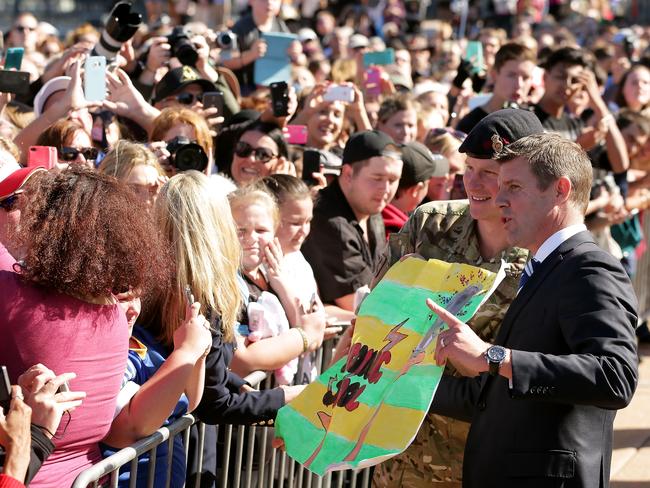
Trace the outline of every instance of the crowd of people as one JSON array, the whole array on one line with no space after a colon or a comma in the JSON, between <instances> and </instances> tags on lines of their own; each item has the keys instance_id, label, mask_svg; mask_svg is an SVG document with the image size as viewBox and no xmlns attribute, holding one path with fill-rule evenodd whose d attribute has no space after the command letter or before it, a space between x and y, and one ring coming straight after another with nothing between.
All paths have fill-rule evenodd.
<instances>
[{"instance_id":1,"label":"crowd of people","mask_svg":"<svg viewBox=\"0 0 650 488\"><path fill-rule=\"evenodd\" d=\"M0 94L0 363L7 367L11 400L0 409L0 444L5 451L0 487L69 487L82 470L192 411L206 426L201 470L176 436L170 468L165 443L156 452L154 486L165 486L169 467L173 488L200 476L201 486L213 486L220 470L215 424L271 424L278 410L317 377L316 355L325 340L337 338L335 358L346 354L358 305L391 265L408 254L473 265L494 271L505 265L506 278L467 325L429 304L450 327L438 339L435 358L446 367L443 381L416 439L404 453L377 466L372 477L376 486L550 486L543 483L567 479L565 486L608 486L613 412L629 403L636 385L636 340L650 341L650 330L638 318L631 280L644 247L641 219L650 202L650 30L618 19L608 2L584 2L579 12L567 1L470 2L467 11L437 7L435 20L404 0L366 2L253 0L233 3L232 16L224 17L220 2L146 2L142 17L126 3L117 1L101 26L85 21L66 33L26 12L14 16L4 35L4 49L23 48L19 71L28 73L29 83ZM281 110L273 87L257 85L255 64L267 54L266 33L294 33L286 54L290 72ZM90 97L88 58L101 53L107 58L104 97ZM255 370L273 371L275 388L257 391L242 378ZM139 459L137 486L146 486L149 457ZM120 487L130 484L130 469L120 471Z\"/></svg>"}]
</instances>

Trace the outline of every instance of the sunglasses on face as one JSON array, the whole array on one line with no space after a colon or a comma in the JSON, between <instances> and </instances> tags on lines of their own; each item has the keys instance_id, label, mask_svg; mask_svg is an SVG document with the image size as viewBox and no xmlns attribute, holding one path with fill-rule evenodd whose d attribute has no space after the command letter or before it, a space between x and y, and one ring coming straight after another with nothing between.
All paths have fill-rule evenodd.
<instances>
[{"instance_id":1,"label":"sunglasses on face","mask_svg":"<svg viewBox=\"0 0 650 488\"><path fill-rule=\"evenodd\" d=\"M86 160L95 160L98 155L98 150L95 148L82 148L66 147L62 147L59 154L61 159L64 161L73 161L77 158L79 154L82 154Z\"/></svg>"},{"instance_id":2,"label":"sunglasses on face","mask_svg":"<svg viewBox=\"0 0 650 488\"><path fill-rule=\"evenodd\" d=\"M19 190L8 197L0 201L0 208L7 212L10 212L14 210L20 193L22 192Z\"/></svg>"},{"instance_id":3,"label":"sunglasses on face","mask_svg":"<svg viewBox=\"0 0 650 488\"><path fill-rule=\"evenodd\" d=\"M266 163L278 156L274 154L270 149L262 147L254 148L246 142L241 141L236 144L234 152L239 157L245 158L254 155L255 159L263 163Z\"/></svg>"},{"instance_id":4,"label":"sunglasses on face","mask_svg":"<svg viewBox=\"0 0 650 488\"><path fill-rule=\"evenodd\" d=\"M97 119L100 118L103 122L104 124L108 124L112 123L115 119L115 117L116 117L114 113L109 111L102 111L98 112L92 113L93 119Z\"/></svg>"},{"instance_id":5,"label":"sunglasses on face","mask_svg":"<svg viewBox=\"0 0 650 488\"><path fill-rule=\"evenodd\" d=\"M467 134L461 131L458 131L449 127L444 128L439 128L433 129L429 132L433 136L440 136L445 134L449 134L461 142L463 142L467 136Z\"/></svg>"},{"instance_id":6,"label":"sunglasses on face","mask_svg":"<svg viewBox=\"0 0 650 488\"><path fill-rule=\"evenodd\" d=\"M185 105L191 105L197 102L201 102L203 95L201 94L196 95L192 93L181 93L170 98L174 99L179 103Z\"/></svg>"}]
</instances>

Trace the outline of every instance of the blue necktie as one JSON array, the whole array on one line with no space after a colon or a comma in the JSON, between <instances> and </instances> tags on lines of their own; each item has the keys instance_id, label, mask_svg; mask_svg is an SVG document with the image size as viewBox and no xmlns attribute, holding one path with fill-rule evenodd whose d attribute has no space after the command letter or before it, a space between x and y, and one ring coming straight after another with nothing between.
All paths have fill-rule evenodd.
<instances>
[{"instance_id":1,"label":"blue necktie","mask_svg":"<svg viewBox=\"0 0 650 488\"><path fill-rule=\"evenodd\" d=\"M535 270L535 269L542 263L534 258L527 262L525 266L522 274L520 278L519 287L518 291L520 291L531 278Z\"/></svg>"}]
</instances>

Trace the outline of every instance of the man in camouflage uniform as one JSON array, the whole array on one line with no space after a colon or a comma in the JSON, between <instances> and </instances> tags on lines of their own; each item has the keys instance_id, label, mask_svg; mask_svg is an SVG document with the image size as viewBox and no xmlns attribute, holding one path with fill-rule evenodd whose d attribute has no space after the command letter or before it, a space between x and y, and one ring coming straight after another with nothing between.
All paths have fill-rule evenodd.
<instances>
[{"instance_id":1,"label":"man in camouflage uniform","mask_svg":"<svg viewBox=\"0 0 650 488\"><path fill-rule=\"evenodd\" d=\"M387 254L378 273L380 278L389 267L405 255L415 253L425 258L473 265L496 272L504 260L506 277L496 290L468 323L480 338L493 343L499 327L509 305L516 295L520 276L528 257L528 251L517 248L508 248L498 212L488 193L496 192L496 177L498 173L498 163L492 159L505 145L527 135L543 132L541 124L533 113L521 110L507 109L492 113L475 127L458 150L468 153L465 185L470 200L431 202L418 208L401 231L390 236ZM428 413L412 445L402 454L383 463L376 467L373 482L374 486L412 488L429 486L433 483L442 487L460 487L462 483L462 467L463 455L470 423ZM451 364L447 364L445 374L460 375Z\"/></svg>"}]
</instances>

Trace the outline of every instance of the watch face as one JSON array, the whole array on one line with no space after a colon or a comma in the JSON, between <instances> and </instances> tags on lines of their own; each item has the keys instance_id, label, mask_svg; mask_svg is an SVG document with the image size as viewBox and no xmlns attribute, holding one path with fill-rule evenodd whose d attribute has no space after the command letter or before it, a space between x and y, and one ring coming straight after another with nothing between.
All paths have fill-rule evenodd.
<instances>
[{"instance_id":1,"label":"watch face","mask_svg":"<svg viewBox=\"0 0 650 488\"><path fill-rule=\"evenodd\" d=\"M500 346L491 346L487 351L487 356L488 360L492 363L502 363L505 358L506 353L504 348Z\"/></svg>"}]
</instances>

